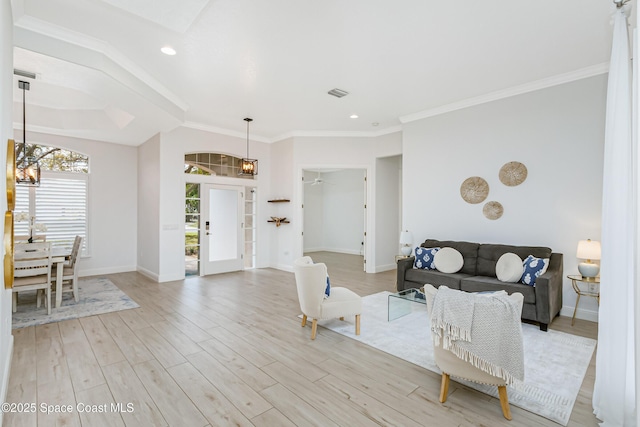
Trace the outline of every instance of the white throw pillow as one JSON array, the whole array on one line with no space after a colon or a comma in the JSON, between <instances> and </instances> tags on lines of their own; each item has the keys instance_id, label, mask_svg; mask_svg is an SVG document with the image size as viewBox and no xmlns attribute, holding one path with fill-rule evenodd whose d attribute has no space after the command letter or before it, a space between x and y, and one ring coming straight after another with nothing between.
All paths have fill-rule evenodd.
<instances>
[{"instance_id":1,"label":"white throw pillow","mask_svg":"<svg viewBox=\"0 0 640 427\"><path fill-rule=\"evenodd\" d=\"M434 256L434 264L437 270L444 273L456 273L463 267L464 261L462 254L458 251L453 248L449 247L444 247L439 250Z\"/></svg>"},{"instance_id":2,"label":"white throw pillow","mask_svg":"<svg viewBox=\"0 0 640 427\"><path fill-rule=\"evenodd\" d=\"M524 270L523 261L516 253L504 253L498 260L496 264L496 275L499 281L514 283L520 281Z\"/></svg>"}]
</instances>

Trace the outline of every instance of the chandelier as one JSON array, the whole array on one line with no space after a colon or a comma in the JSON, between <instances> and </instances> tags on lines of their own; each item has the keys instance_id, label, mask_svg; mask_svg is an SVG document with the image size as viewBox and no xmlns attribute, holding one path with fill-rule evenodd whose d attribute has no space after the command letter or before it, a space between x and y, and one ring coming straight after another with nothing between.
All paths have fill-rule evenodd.
<instances>
[{"instance_id":1,"label":"chandelier","mask_svg":"<svg viewBox=\"0 0 640 427\"><path fill-rule=\"evenodd\" d=\"M249 123L254 120L250 118L243 118L247 123L247 154L246 158L242 158L240 168L237 175L246 176L253 176L258 174L258 160L249 158Z\"/></svg>"},{"instance_id":2,"label":"chandelier","mask_svg":"<svg viewBox=\"0 0 640 427\"><path fill-rule=\"evenodd\" d=\"M41 174L39 163L37 158L33 154L29 156L27 152L26 135L26 108L25 95L27 90L30 90L30 83L25 81L19 80L19 87L23 92L23 129L22 152L22 159L20 165L16 165L16 184L24 184L32 186L39 186Z\"/></svg>"}]
</instances>

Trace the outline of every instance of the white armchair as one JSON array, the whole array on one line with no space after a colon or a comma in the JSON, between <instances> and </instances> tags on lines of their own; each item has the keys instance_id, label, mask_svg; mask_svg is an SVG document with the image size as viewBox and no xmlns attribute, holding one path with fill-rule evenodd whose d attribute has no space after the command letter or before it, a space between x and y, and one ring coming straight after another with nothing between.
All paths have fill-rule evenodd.
<instances>
[{"instance_id":1,"label":"white armchair","mask_svg":"<svg viewBox=\"0 0 640 427\"><path fill-rule=\"evenodd\" d=\"M497 386L502 411L504 416L507 420L511 420L511 415L505 381L502 377L494 376L476 367L470 363L460 358L450 351L446 350L442 347L442 339L437 345L434 341L434 358L437 365L442 370L442 378L440 395L439 399L441 403L445 402L447 398L449 382L449 377L452 376L478 383L493 385ZM434 300L437 290L434 286L427 284L424 287L428 311L431 315ZM521 312L524 298L521 293L514 293L508 297L514 302L518 311Z\"/></svg>"},{"instance_id":2,"label":"white armchair","mask_svg":"<svg viewBox=\"0 0 640 427\"><path fill-rule=\"evenodd\" d=\"M356 335L360 335L360 317L362 310L362 304L361 297L349 289L342 287L331 287L330 296L325 299L325 291L327 283L327 266L323 263L314 264L310 257L306 256L295 261L294 269L298 296L303 317L301 326L305 327L308 318L312 318L312 329L311 340L315 339L317 331L317 320L337 318L343 319L347 316L355 316Z\"/></svg>"}]
</instances>

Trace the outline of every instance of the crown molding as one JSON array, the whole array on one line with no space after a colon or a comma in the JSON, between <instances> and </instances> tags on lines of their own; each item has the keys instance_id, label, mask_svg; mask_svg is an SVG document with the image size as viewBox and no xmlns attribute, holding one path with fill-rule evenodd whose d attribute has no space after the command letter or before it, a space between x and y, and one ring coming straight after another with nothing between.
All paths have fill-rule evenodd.
<instances>
[{"instance_id":1,"label":"crown molding","mask_svg":"<svg viewBox=\"0 0 640 427\"><path fill-rule=\"evenodd\" d=\"M241 132L233 130L218 127L196 122L189 121L185 121L181 126L187 128L209 132L215 133L228 136L246 139L247 135L246 132ZM268 138L253 134L250 135L250 140L266 143L273 142Z\"/></svg>"},{"instance_id":2,"label":"crown molding","mask_svg":"<svg viewBox=\"0 0 640 427\"><path fill-rule=\"evenodd\" d=\"M282 134L271 139L271 142L276 142L295 137L330 137L371 138L378 137L398 132L402 132L402 125L396 125L373 132L374 131L293 131Z\"/></svg>"},{"instance_id":3,"label":"crown molding","mask_svg":"<svg viewBox=\"0 0 640 427\"><path fill-rule=\"evenodd\" d=\"M21 47L23 45L28 49L101 71L135 92L141 93L140 87L132 83L127 84L126 79L122 79L123 73L133 76L135 80L144 84L147 88L146 92L152 91L162 99L170 104L169 112L173 114L177 110L182 117L189 106L180 98L110 44L98 39L64 28L30 16L22 14L14 23L15 28L24 32L16 31L14 38L14 44ZM56 41L68 44L81 49L102 55L110 61L113 66L88 59L83 63L81 55L75 55L71 58L65 57L63 49L57 49L49 43L39 44L39 46L49 46L49 52L29 46L29 34L43 36ZM149 94L143 92L143 97ZM15 3L22 3L19 0Z\"/></svg>"},{"instance_id":4,"label":"crown molding","mask_svg":"<svg viewBox=\"0 0 640 427\"><path fill-rule=\"evenodd\" d=\"M252 134L250 138L252 140L267 143L273 143L295 137L359 137L368 138L381 136L402 131L401 124L374 132L352 131L291 131L272 138ZM235 137L246 138L246 133L236 131L196 122L187 121L182 124L183 127L210 132Z\"/></svg>"},{"instance_id":5,"label":"crown molding","mask_svg":"<svg viewBox=\"0 0 640 427\"><path fill-rule=\"evenodd\" d=\"M519 95L555 86L599 75L607 73L609 69L609 63L601 63L570 72L539 80L472 98L411 114L403 116L399 118L403 124L446 113L482 104Z\"/></svg>"}]
</instances>

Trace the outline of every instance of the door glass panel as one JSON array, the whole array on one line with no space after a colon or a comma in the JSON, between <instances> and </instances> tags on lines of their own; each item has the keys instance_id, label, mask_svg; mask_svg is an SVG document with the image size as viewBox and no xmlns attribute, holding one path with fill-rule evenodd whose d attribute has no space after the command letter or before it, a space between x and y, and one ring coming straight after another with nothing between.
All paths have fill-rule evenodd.
<instances>
[{"instance_id":1,"label":"door glass panel","mask_svg":"<svg viewBox=\"0 0 640 427\"><path fill-rule=\"evenodd\" d=\"M238 238L237 231L239 226L238 221L238 201L239 194L237 190L217 189L209 189L209 226L207 230L209 243L209 261L218 261L238 258Z\"/></svg>"},{"instance_id":2,"label":"door glass panel","mask_svg":"<svg viewBox=\"0 0 640 427\"><path fill-rule=\"evenodd\" d=\"M200 211L200 185L193 183L186 183L185 190L185 276L198 275L200 271L200 220L201 216Z\"/></svg>"}]
</instances>

